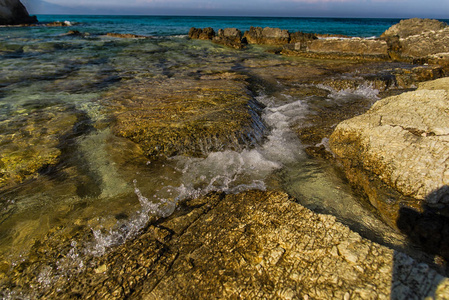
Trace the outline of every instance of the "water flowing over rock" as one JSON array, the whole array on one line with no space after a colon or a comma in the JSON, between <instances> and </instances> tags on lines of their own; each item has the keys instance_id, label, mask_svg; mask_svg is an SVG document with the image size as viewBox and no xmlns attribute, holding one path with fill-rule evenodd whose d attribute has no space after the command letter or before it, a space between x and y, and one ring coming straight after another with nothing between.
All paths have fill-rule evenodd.
<instances>
[{"instance_id":1,"label":"water flowing over rock","mask_svg":"<svg viewBox=\"0 0 449 300\"><path fill-rule=\"evenodd\" d=\"M435 81L421 84L417 91L405 93L398 96L390 97L376 102L367 113L340 123L335 130L330 139L330 147L337 157L343 162L348 178L358 185L361 185L370 198L371 203L378 208L391 225L396 226L398 221L401 217L400 210L402 206L413 207L421 211L428 206L436 208L442 212L449 205L449 168L447 160L449 156L449 98L448 94L449 78L443 78ZM401 196L397 195L393 197L383 196L374 189L376 178L404 196L409 198L401 202ZM449 257L449 252L444 248L444 255Z\"/></svg>"},{"instance_id":2,"label":"water flowing over rock","mask_svg":"<svg viewBox=\"0 0 449 300\"><path fill-rule=\"evenodd\" d=\"M36 16L30 16L24 5L18 0L0 0L0 25L10 25L29 24L38 22Z\"/></svg>"},{"instance_id":3,"label":"water flowing over rock","mask_svg":"<svg viewBox=\"0 0 449 300\"><path fill-rule=\"evenodd\" d=\"M422 263L417 262L408 256L367 240L335 220L332 216L316 214L296 203L283 192L271 192L252 191L233 195L213 193L201 198L190 200L180 206L173 216L153 222L136 238L97 259L81 262L74 245L61 250L61 262L70 263L69 259L79 267L73 274L63 272L64 263L38 264L39 260L19 263L14 269L21 269L24 273L21 279L12 272L11 276L0 278L5 283L23 288L23 294L44 299L99 298L106 299L180 299L235 298L253 299L260 298L295 299L412 299L422 299L428 296L445 297L449 291L449 280ZM40 257L52 257L53 249L46 250L46 244L36 244L35 251L46 254Z\"/></svg>"},{"instance_id":4,"label":"water flowing over rock","mask_svg":"<svg viewBox=\"0 0 449 300\"><path fill-rule=\"evenodd\" d=\"M203 76L200 80L184 79L174 79L162 81L134 82L126 84L121 89L115 90L103 99L104 105L108 107L115 119L114 132L119 136L126 137L137 143L143 148L147 155L154 158L160 155L169 156L180 154L204 155L212 151L220 151L228 149L238 150L253 145L262 138L264 127L260 119L259 113L261 107L251 97L244 76L231 73L224 73L219 75Z\"/></svg>"}]
</instances>

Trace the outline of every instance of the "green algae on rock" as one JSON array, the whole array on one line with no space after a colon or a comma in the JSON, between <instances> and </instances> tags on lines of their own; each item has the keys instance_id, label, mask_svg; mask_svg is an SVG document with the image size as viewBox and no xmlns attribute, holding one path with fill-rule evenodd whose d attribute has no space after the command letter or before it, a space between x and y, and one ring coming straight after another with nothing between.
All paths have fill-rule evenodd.
<instances>
[{"instance_id":1,"label":"green algae on rock","mask_svg":"<svg viewBox=\"0 0 449 300\"><path fill-rule=\"evenodd\" d=\"M239 150L252 145L261 140L264 127L259 115L261 107L253 100L246 83L244 76L231 73L223 73L216 75L203 76L199 80L183 78L174 78L162 81L152 80L137 82L132 81L124 83L122 87L114 90L103 98L102 102L111 113L114 118L113 130L119 136L126 137L138 144L149 157L166 156L185 154L196 156L203 155L213 151L219 151L228 149Z\"/></svg>"},{"instance_id":2,"label":"green algae on rock","mask_svg":"<svg viewBox=\"0 0 449 300\"><path fill-rule=\"evenodd\" d=\"M58 161L61 151L59 146L64 135L69 134L77 120L77 116L67 108L61 107L51 107L40 110L29 112L18 113L13 117L0 122L0 188L12 186L36 175L37 171L46 166L54 164Z\"/></svg>"}]
</instances>

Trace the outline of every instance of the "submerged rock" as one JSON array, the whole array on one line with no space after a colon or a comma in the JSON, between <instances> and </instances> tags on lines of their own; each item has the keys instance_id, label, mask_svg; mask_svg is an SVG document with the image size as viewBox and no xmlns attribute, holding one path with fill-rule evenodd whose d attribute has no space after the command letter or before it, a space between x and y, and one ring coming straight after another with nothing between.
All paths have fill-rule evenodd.
<instances>
[{"instance_id":1,"label":"submerged rock","mask_svg":"<svg viewBox=\"0 0 449 300\"><path fill-rule=\"evenodd\" d=\"M424 264L420 263L405 255L364 239L340 223L332 216L316 214L296 203L283 192L250 191L234 195L212 194L185 202L170 218L155 221L144 230L141 235L112 250L103 256L85 261L73 245L62 250L46 249L47 243L38 244L35 248L43 260L59 258L58 262L49 261L45 264L32 254L33 260L20 262L7 276L1 277L4 294L8 291L45 299L96 298L119 299L127 298L166 299L230 298L329 299L369 298L373 299L443 297L449 293L449 280ZM64 269L73 264L72 274ZM22 277L17 277L16 268L23 272Z\"/></svg>"},{"instance_id":2,"label":"submerged rock","mask_svg":"<svg viewBox=\"0 0 449 300\"><path fill-rule=\"evenodd\" d=\"M73 126L77 120L77 115L65 108L52 107L29 113L18 114L14 117L0 122L0 188L9 187L21 182L25 179L35 177L38 171L49 165L55 164L58 160L61 153L60 145L64 136L71 132Z\"/></svg>"},{"instance_id":3,"label":"submerged rock","mask_svg":"<svg viewBox=\"0 0 449 300\"><path fill-rule=\"evenodd\" d=\"M145 39L150 38L149 36L139 35L132 34L114 33L108 33L105 35L109 37L120 38L128 38L141 39Z\"/></svg>"},{"instance_id":4,"label":"submerged rock","mask_svg":"<svg viewBox=\"0 0 449 300\"><path fill-rule=\"evenodd\" d=\"M34 16L30 16L24 5L18 0L0 0L0 25L10 25L29 24L36 23L38 19Z\"/></svg>"},{"instance_id":5,"label":"submerged rock","mask_svg":"<svg viewBox=\"0 0 449 300\"><path fill-rule=\"evenodd\" d=\"M130 82L107 95L102 101L115 119L113 127L116 135L128 138L140 145L147 155L154 158L160 155L169 156L180 154L185 154L197 156L206 154L212 151L220 151L228 149L238 150L256 144L262 137L264 128L259 115L261 107L251 97L244 77L230 72L211 76L204 76L201 80L187 79L174 79L160 81L156 80L144 82Z\"/></svg>"},{"instance_id":6,"label":"submerged rock","mask_svg":"<svg viewBox=\"0 0 449 300\"><path fill-rule=\"evenodd\" d=\"M421 211L428 206L438 208L442 213L449 204L449 177L447 159L449 155L449 118L448 114L449 100L448 94L449 78L443 78L435 81L421 84L417 91L406 93L378 101L367 113L340 123L335 130L330 139L330 146L338 159L342 161L349 179L364 190L368 195L372 204L379 210L390 225L397 226L397 222L401 217L400 211L402 206L412 207ZM380 189L374 188L378 179L393 189L389 194L383 194ZM449 258L449 252L444 254ZM443 232L437 232L440 236Z\"/></svg>"}]
</instances>

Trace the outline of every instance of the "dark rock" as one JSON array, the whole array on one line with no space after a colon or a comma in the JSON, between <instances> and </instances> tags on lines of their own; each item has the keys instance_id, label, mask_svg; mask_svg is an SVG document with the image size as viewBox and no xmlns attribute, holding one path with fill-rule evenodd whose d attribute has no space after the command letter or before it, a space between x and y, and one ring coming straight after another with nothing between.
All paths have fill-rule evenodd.
<instances>
[{"instance_id":1,"label":"dark rock","mask_svg":"<svg viewBox=\"0 0 449 300\"><path fill-rule=\"evenodd\" d=\"M288 30L284 30L277 28L273 28L265 27L267 28L255 27L251 26L249 31L245 32L244 36L249 44L257 44L278 45L282 45L290 43L290 35Z\"/></svg>"},{"instance_id":2,"label":"dark rock","mask_svg":"<svg viewBox=\"0 0 449 300\"><path fill-rule=\"evenodd\" d=\"M316 35L312 33L294 32L295 33L290 33L290 43L303 43L309 41L318 39L317 35Z\"/></svg>"},{"instance_id":3,"label":"dark rock","mask_svg":"<svg viewBox=\"0 0 449 300\"><path fill-rule=\"evenodd\" d=\"M36 16L30 16L24 5L18 0L2 0L0 3L0 25L11 25L30 24L38 22Z\"/></svg>"},{"instance_id":4,"label":"dark rock","mask_svg":"<svg viewBox=\"0 0 449 300\"><path fill-rule=\"evenodd\" d=\"M192 27L189 31L189 37L192 39L211 40L215 37L215 32L213 28L209 27L203 29L199 28L196 28Z\"/></svg>"},{"instance_id":5,"label":"dark rock","mask_svg":"<svg viewBox=\"0 0 449 300\"><path fill-rule=\"evenodd\" d=\"M241 31L235 28L226 28L224 29L220 29L218 32L218 36L214 37L213 42L215 43L224 45L233 48L237 49L241 49L245 47L247 43L246 44L246 39L242 39L242 35Z\"/></svg>"}]
</instances>

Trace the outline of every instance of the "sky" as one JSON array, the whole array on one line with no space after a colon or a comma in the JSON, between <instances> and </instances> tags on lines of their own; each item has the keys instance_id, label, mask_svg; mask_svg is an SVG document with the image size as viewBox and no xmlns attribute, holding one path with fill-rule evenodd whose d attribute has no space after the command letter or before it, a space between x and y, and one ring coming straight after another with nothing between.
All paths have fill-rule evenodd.
<instances>
[{"instance_id":1,"label":"sky","mask_svg":"<svg viewBox=\"0 0 449 300\"><path fill-rule=\"evenodd\" d=\"M409 18L413 17L449 19L449 0L125 0L21 0L31 14L90 14L121 15L125 14L138 15L184 15L207 16L275 16L298 17L374 17L397 18Z\"/></svg>"}]
</instances>

